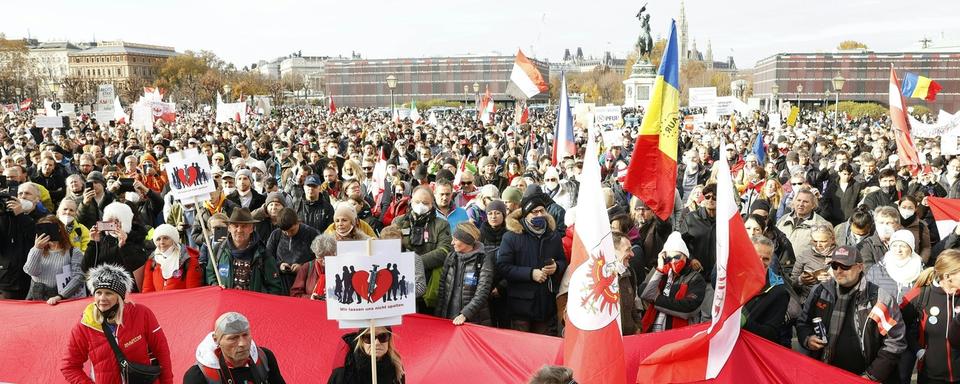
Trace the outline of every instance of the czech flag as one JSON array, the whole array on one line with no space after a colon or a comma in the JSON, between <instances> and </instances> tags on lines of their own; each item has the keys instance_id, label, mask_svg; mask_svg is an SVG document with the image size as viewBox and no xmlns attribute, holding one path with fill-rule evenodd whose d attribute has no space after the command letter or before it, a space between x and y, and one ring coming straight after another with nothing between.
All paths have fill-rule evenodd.
<instances>
[{"instance_id":1,"label":"czech flag","mask_svg":"<svg viewBox=\"0 0 960 384\"><path fill-rule=\"evenodd\" d=\"M640 133L635 144L624 188L640 198L664 221L673 213L677 172L677 152L679 132L679 100L680 90L676 22L672 21L668 42L663 54L651 97L641 124Z\"/></svg>"},{"instance_id":2,"label":"czech flag","mask_svg":"<svg viewBox=\"0 0 960 384\"><path fill-rule=\"evenodd\" d=\"M555 166L567 156L576 156L576 145L574 141L573 122L573 118L566 89L565 75L561 74L562 78L560 95L559 110L555 126L554 135L554 141L552 151L552 164Z\"/></svg>"},{"instance_id":3,"label":"czech flag","mask_svg":"<svg viewBox=\"0 0 960 384\"><path fill-rule=\"evenodd\" d=\"M932 79L909 72L903 77L902 92L903 96L910 98L923 99L929 101L935 101L937 93L942 89L941 85Z\"/></svg>"},{"instance_id":4,"label":"czech flag","mask_svg":"<svg viewBox=\"0 0 960 384\"><path fill-rule=\"evenodd\" d=\"M637 383L676 383L697 382L716 378L726 363L740 336L743 305L756 295L765 283L766 271L759 258L745 229L743 221L737 209L735 192L728 163L719 159L717 172L716 247L716 287L712 305L712 322L707 330L700 332L689 338L664 345L641 361L637 376Z\"/></svg>"},{"instance_id":5,"label":"czech flag","mask_svg":"<svg viewBox=\"0 0 960 384\"><path fill-rule=\"evenodd\" d=\"M573 370L574 379L581 383L626 383L626 378L624 350L619 321L620 317L620 291L618 280L625 267L617 261L607 213L601 188L600 168L595 125L591 125L580 179L578 213L575 221L571 261L563 280L569 282L568 299L563 346L564 364Z\"/></svg>"}]
</instances>

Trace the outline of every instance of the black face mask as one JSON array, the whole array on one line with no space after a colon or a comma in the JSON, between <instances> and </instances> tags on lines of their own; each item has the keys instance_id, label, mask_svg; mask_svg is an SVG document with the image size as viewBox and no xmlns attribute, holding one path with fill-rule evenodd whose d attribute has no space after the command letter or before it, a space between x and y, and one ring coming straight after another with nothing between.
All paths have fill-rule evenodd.
<instances>
[{"instance_id":1,"label":"black face mask","mask_svg":"<svg viewBox=\"0 0 960 384\"><path fill-rule=\"evenodd\" d=\"M101 311L101 313L104 317L106 319L112 319L117 313L119 309L119 303L118 303L105 311Z\"/></svg>"}]
</instances>

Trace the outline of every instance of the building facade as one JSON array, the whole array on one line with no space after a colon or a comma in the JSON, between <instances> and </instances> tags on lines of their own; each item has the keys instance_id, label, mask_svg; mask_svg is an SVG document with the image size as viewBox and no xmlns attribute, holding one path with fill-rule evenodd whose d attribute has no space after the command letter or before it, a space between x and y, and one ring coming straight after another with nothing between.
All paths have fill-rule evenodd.
<instances>
[{"instance_id":1,"label":"building facade","mask_svg":"<svg viewBox=\"0 0 960 384\"><path fill-rule=\"evenodd\" d=\"M156 78L159 68L167 58L177 55L173 47L132 43L121 41L99 42L95 47L68 54L70 75L97 82L125 83L136 76L150 82Z\"/></svg>"},{"instance_id":2,"label":"building facade","mask_svg":"<svg viewBox=\"0 0 960 384\"><path fill-rule=\"evenodd\" d=\"M43 95L52 95L53 92L52 85L61 83L63 79L70 75L70 64L69 55L76 53L83 49L79 46L69 42L43 42L30 47L28 52L28 56L33 68L35 76L33 78L37 82L36 89Z\"/></svg>"},{"instance_id":3,"label":"building facade","mask_svg":"<svg viewBox=\"0 0 960 384\"><path fill-rule=\"evenodd\" d=\"M326 56L310 56L306 57L300 56L283 59L279 64L279 72L280 78L285 78L291 76L302 78L307 89L312 91L321 90L324 78L325 70L325 63L331 58Z\"/></svg>"},{"instance_id":4,"label":"building facade","mask_svg":"<svg viewBox=\"0 0 960 384\"><path fill-rule=\"evenodd\" d=\"M331 59L325 63L325 84L326 94L334 97L338 106L370 107L390 105L391 92L386 83L386 78L390 75L397 77L397 85L393 92L396 104L412 101L439 100L466 102L472 106L478 94L483 95L488 87L494 100L498 102L513 102L512 98L505 93L516 56L464 56L460 57L409 58L387 59ZM549 68L547 63L531 58L531 62L537 67L545 81L549 81ZM546 93L534 97L530 102L545 102L548 97ZM478 84L479 92L474 93L473 84Z\"/></svg>"},{"instance_id":5,"label":"building facade","mask_svg":"<svg viewBox=\"0 0 960 384\"><path fill-rule=\"evenodd\" d=\"M568 73L587 73L599 69L606 69L622 75L625 71L626 59L619 58L615 58L611 52L605 52L601 58L589 57L584 57L583 53L581 48L577 48L576 53L572 55L569 49L565 50L563 59L559 62L553 62L549 63L549 71L551 77L560 76L561 72Z\"/></svg>"},{"instance_id":6,"label":"building facade","mask_svg":"<svg viewBox=\"0 0 960 384\"><path fill-rule=\"evenodd\" d=\"M838 74L846 80L838 96L841 101L877 102L887 106L889 99L889 72L892 65L901 81L907 71L936 80L943 88L933 102L917 99L907 99L907 106L922 105L934 111L941 109L954 114L960 107L960 49L956 52L916 52L884 53L864 51L829 53L780 53L761 60L755 66L753 76L753 94L769 103L775 99L805 103L825 102L830 104L836 100L832 81ZM774 85L777 85L777 95L773 95Z\"/></svg>"}]
</instances>

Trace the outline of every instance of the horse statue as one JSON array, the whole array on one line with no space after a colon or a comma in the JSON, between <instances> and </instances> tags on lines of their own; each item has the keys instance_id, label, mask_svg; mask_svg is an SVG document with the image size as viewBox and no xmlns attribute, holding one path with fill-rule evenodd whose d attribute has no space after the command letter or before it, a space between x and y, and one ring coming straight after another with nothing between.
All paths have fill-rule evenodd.
<instances>
[{"instance_id":1,"label":"horse statue","mask_svg":"<svg viewBox=\"0 0 960 384\"><path fill-rule=\"evenodd\" d=\"M650 30L650 14L643 14L645 7L637 14L637 18L641 21L641 32L636 43L636 47L638 50L640 59L641 58L647 57L652 53L654 45Z\"/></svg>"}]
</instances>

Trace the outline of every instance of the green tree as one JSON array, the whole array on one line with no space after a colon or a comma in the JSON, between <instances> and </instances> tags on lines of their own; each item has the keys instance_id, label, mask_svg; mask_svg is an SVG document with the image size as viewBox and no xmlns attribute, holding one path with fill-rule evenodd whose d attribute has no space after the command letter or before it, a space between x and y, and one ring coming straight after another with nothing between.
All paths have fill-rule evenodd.
<instances>
[{"instance_id":1,"label":"green tree","mask_svg":"<svg viewBox=\"0 0 960 384\"><path fill-rule=\"evenodd\" d=\"M843 50L864 49L868 49L868 46L864 43L852 40L846 40L839 43L837 47L838 50Z\"/></svg>"}]
</instances>

